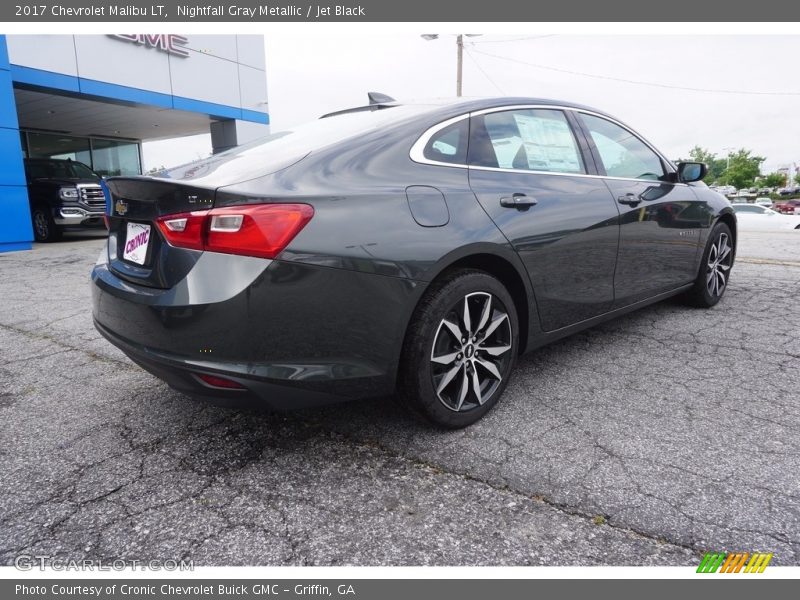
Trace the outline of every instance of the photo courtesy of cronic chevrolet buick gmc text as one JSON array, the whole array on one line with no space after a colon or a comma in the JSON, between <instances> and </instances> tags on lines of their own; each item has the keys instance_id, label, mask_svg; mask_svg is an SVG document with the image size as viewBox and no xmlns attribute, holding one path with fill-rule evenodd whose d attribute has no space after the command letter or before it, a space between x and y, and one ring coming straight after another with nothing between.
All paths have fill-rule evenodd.
<instances>
[{"instance_id":1,"label":"photo courtesy of cronic chevrolet buick gmc text","mask_svg":"<svg viewBox=\"0 0 800 600\"><path fill-rule=\"evenodd\" d=\"M437 426L457 429L475 422L500 401L518 354L675 294L694 306L713 307L725 292L735 257L736 219L729 202L701 182L707 168L698 162L674 165L630 128L600 111L567 103L525 97L405 104L371 93L369 106L337 112L313 122L151 177L109 178L109 241L92 273L93 312L97 329L138 364L188 395L225 402L247 400L271 408L305 407L345 399L393 395Z\"/></svg>"},{"instance_id":2,"label":"photo courtesy of cronic chevrolet buick gmc text","mask_svg":"<svg viewBox=\"0 0 800 600\"><path fill-rule=\"evenodd\" d=\"M104 228L105 198L100 185L101 178L83 163L71 160L51 159L24 159L34 236L36 241L49 242L58 240L64 230L71 229Z\"/></svg>"}]
</instances>

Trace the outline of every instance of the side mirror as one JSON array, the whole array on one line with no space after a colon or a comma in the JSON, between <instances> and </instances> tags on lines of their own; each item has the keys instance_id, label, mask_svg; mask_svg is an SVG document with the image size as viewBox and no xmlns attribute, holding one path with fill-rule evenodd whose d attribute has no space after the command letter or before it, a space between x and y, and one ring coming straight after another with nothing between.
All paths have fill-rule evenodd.
<instances>
[{"instance_id":1,"label":"side mirror","mask_svg":"<svg viewBox=\"0 0 800 600\"><path fill-rule=\"evenodd\" d=\"M698 162L682 162L678 164L678 173L681 181L687 183L698 181L702 180L708 173L708 168L706 164Z\"/></svg>"}]
</instances>

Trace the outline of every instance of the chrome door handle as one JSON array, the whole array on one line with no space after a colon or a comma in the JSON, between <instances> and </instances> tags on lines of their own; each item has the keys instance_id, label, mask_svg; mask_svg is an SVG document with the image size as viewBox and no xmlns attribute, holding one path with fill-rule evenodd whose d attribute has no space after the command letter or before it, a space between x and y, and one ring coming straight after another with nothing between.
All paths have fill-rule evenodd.
<instances>
[{"instance_id":1,"label":"chrome door handle","mask_svg":"<svg viewBox=\"0 0 800 600\"><path fill-rule=\"evenodd\" d=\"M530 207L536 205L538 201L534 197L521 193L515 193L510 196L500 198L500 202L501 206L511 208L516 208L521 210L525 210Z\"/></svg>"},{"instance_id":2,"label":"chrome door handle","mask_svg":"<svg viewBox=\"0 0 800 600\"><path fill-rule=\"evenodd\" d=\"M642 201L639 197L632 193L628 193L618 197L618 202L621 204L628 205L634 207Z\"/></svg>"}]
</instances>

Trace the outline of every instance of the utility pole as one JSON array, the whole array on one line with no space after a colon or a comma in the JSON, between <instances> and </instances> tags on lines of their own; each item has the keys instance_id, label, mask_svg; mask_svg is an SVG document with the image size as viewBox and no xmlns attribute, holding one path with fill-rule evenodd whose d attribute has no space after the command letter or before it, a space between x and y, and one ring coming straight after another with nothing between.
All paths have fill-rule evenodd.
<instances>
[{"instance_id":1,"label":"utility pole","mask_svg":"<svg viewBox=\"0 0 800 600\"><path fill-rule=\"evenodd\" d=\"M462 96L462 84L463 62L463 35L458 33L457 40L457 80L456 84L457 88L456 94L458 98Z\"/></svg>"},{"instance_id":2,"label":"utility pole","mask_svg":"<svg viewBox=\"0 0 800 600\"><path fill-rule=\"evenodd\" d=\"M463 65L464 37L476 37L482 34L459 34L456 36L457 54L457 70L456 93L457 97L462 97ZM439 34L422 34L421 36L424 40L429 41L435 40L439 38Z\"/></svg>"},{"instance_id":3,"label":"utility pole","mask_svg":"<svg viewBox=\"0 0 800 600\"><path fill-rule=\"evenodd\" d=\"M726 169L726 170L730 168L730 161L731 153L736 149L732 147L727 147L722 150L727 152Z\"/></svg>"}]
</instances>

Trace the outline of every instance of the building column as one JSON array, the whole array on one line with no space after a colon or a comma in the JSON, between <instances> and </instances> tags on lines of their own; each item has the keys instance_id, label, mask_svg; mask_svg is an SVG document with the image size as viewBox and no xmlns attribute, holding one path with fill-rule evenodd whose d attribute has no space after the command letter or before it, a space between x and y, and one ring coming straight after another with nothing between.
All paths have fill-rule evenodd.
<instances>
[{"instance_id":1,"label":"building column","mask_svg":"<svg viewBox=\"0 0 800 600\"><path fill-rule=\"evenodd\" d=\"M0 35L0 215L0 252L30 249L33 237L30 210L23 162L19 128L12 80L11 76L5 35Z\"/></svg>"},{"instance_id":2,"label":"building column","mask_svg":"<svg viewBox=\"0 0 800 600\"><path fill-rule=\"evenodd\" d=\"M269 125L258 123L233 119L225 119L227 120L212 121L210 127L213 155L221 152L265 136L270 133Z\"/></svg>"}]
</instances>

